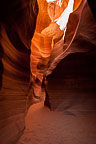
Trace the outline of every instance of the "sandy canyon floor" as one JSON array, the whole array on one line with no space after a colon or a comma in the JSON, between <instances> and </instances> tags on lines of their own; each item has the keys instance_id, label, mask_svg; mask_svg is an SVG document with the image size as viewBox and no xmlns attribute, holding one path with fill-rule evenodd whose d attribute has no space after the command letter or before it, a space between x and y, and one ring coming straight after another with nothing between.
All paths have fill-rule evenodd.
<instances>
[{"instance_id":1,"label":"sandy canyon floor","mask_svg":"<svg viewBox=\"0 0 96 144\"><path fill-rule=\"evenodd\" d=\"M94 112L87 112L83 114L78 114L80 113L75 114L71 114L73 113L63 111L61 112L57 110L55 111L51 111L46 107L45 107L43 102L41 102L31 106L27 114L26 119L26 127L24 133L18 142L18 144L96 144L96 119L94 115Z\"/></svg>"}]
</instances>

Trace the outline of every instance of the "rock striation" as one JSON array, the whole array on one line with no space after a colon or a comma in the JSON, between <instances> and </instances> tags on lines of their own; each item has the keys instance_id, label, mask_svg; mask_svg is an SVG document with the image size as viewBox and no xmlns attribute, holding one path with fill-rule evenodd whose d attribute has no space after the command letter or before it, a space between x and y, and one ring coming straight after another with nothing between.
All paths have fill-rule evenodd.
<instances>
[{"instance_id":1,"label":"rock striation","mask_svg":"<svg viewBox=\"0 0 96 144\"><path fill-rule=\"evenodd\" d=\"M15 144L18 139L23 132L23 131L25 127L25 115L30 104L32 104L32 94L28 93L28 89L30 81L30 45L31 39L34 33L35 25L36 21L36 17L38 13L38 6L36 0L33 1L29 0L25 1L19 0L21 1L3 1L0 5L0 58L0 143L3 144L9 144L13 143Z\"/></svg>"},{"instance_id":2,"label":"rock striation","mask_svg":"<svg viewBox=\"0 0 96 144\"><path fill-rule=\"evenodd\" d=\"M3 0L0 5L0 144L13 144L17 143L18 139L22 134L25 127L25 119L26 113L30 105L34 104L34 100L32 98L32 93L33 91L30 87L30 52L31 40L33 36L35 30L37 14L38 14L38 4L36 0L25 0L27 1L20 0L18 1L14 0L14 1L10 0L10 2L7 0L5 1ZM96 22L87 3L82 13L81 19L79 19L80 24L78 26L78 32L77 29L74 38L76 38L72 42L66 54L55 62L54 59L56 55L54 51L53 52L50 59L49 68L46 75L51 74L47 78L48 83L45 85L46 95L45 105L51 108L51 110L64 110L68 113L74 113L74 111L79 112L91 111L92 112L96 111L96 97L95 99L96 91L96 32L94 31L96 28ZM39 18L38 23L40 25L42 31L42 22ZM46 22L43 21L43 26L47 26ZM57 56L59 51L56 51ZM42 14L41 13L41 17L44 18ZM74 17L72 17L74 21ZM50 21L48 18L48 22Z\"/></svg>"}]
</instances>

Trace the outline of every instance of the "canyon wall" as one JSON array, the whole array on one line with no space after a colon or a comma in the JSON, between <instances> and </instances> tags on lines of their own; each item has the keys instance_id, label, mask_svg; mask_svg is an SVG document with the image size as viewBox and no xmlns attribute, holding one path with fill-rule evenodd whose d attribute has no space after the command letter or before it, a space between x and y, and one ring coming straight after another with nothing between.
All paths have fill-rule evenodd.
<instances>
[{"instance_id":1,"label":"canyon wall","mask_svg":"<svg viewBox=\"0 0 96 144\"><path fill-rule=\"evenodd\" d=\"M27 111L30 102L31 105L32 103L32 94L28 93L28 89L30 81L30 45L32 37L33 36L36 22L36 17L38 13L38 5L36 1L27 0L25 1L21 0L19 1L2 1L2 4L0 4L0 143L5 144L9 144L13 143L15 144L18 139L22 133L25 127L25 115Z\"/></svg>"},{"instance_id":2,"label":"canyon wall","mask_svg":"<svg viewBox=\"0 0 96 144\"><path fill-rule=\"evenodd\" d=\"M47 93L48 97L48 102L47 102L47 98L45 103L51 104L48 106L50 106L52 110L58 109L67 110L73 111L74 108L76 112L81 111L96 111L96 96L95 98L96 92L96 33L94 30L96 27L96 20L95 20L91 11L87 3L82 14L80 24L77 33L73 42L69 49L69 51L73 52L75 53L71 53L60 62L57 66L55 70L53 70L52 74L47 77L47 81L48 81L46 88Z\"/></svg>"},{"instance_id":3,"label":"canyon wall","mask_svg":"<svg viewBox=\"0 0 96 144\"><path fill-rule=\"evenodd\" d=\"M38 5L36 0L28 0L22 1L24 0L17 1L7 0L2 2L0 5L0 143L3 144L15 144L23 132L25 125L25 117L29 106L33 104L31 89L29 92L30 76L30 43L34 33L36 23L36 19L38 12ZM84 111L81 109L92 111L96 110L96 100L95 96L96 92L96 48L96 33L95 31L96 27L96 23L88 4L87 4L83 11L81 20L80 25L75 38L70 48L70 51L74 50L75 54L71 54L62 60L57 66L53 73L46 78L48 82L46 85L47 98L44 104L50 106L52 110L56 109L61 110L71 110L72 114L74 109L78 111Z\"/></svg>"}]
</instances>

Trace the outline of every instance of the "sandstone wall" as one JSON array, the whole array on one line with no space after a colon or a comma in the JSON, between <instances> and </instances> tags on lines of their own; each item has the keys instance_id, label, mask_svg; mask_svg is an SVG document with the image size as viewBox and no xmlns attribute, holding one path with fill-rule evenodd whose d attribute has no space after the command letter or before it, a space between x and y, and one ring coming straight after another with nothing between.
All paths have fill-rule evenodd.
<instances>
[{"instance_id":1,"label":"sandstone wall","mask_svg":"<svg viewBox=\"0 0 96 144\"><path fill-rule=\"evenodd\" d=\"M36 0L28 0L22 1L24 0L14 1L10 0L10 2L7 0L5 1L3 0L0 6L0 144L15 144L18 139L22 133L24 129L25 125L25 116L28 108L32 103L32 97L31 90L29 93L28 91L30 79L30 42L34 32L35 28L36 21L36 17L38 12L38 8ZM77 107L80 112L82 110L81 103L82 103L85 110L95 110L96 108L95 106L96 102L95 94L96 84L96 49L95 51L96 45L96 37L95 39L96 34L94 30L96 29L96 23L87 4L83 13L81 23L78 32L74 41L71 48L76 48L80 49L80 52L88 48L90 50L86 53L74 54L70 55L60 62L60 63L50 76L47 77L48 83L46 89L49 102L46 103L51 106L51 109L55 109L62 110L70 108L77 109ZM62 104L62 99L65 100ZM86 94L91 93L88 95Z\"/></svg>"},{"instance_id":2,"label":"sandstone wall","mask_svg":"<svg viewBox=\"0 0 96 144\"><path fill-rule=\"evenodd\" d=\"M31 39L33 35L35 27L37 12L38 14L38 6L35 0L34 1L28 0L24 1L20 0L21 1L3 1L0 5L0 143L5 144L15 144L18 139L21 135L25 127L25 114L26 114L29 103L28 99L31 98L32 95L28 93L28 89L30 80L30 45ZM31 100L30 103L31 105Z\"/></svg>"}]
</instances>

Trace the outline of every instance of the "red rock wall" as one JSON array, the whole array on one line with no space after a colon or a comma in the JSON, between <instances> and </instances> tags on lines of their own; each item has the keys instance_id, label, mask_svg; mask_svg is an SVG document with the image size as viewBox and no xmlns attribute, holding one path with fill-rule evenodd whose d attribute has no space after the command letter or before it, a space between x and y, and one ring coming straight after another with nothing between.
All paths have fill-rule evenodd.
<instances>
[{"instance_id":1,"label":"red rock wall","mask_svg":"<svg viewBox=\"0 0 96 144\"><path fill-rule=\"evenodd\" d=\"M0 10L1 10L0 14L2 14L0 18L0 143L3 144L15 144L18 139L22 133L24 129L25 125L25 115L28 107L31 102L32 95L28 93L28 90L30 78L30 45L31 39L33 35L35 27L37 12L38 14L38 6L36 2L37 1L33 1L29 0L25 1L19 0L21 1L3 1L1 6L1 3L0 6ZM27 100L30 99L30 102Z\"/></svg>"},{"instance_id":2,"label":"red rock wall","mask_svg":"<svg viewBox=\"0 0 96 144\"><path fill-rule=\"evenodd\" d=\"M10 0L10 2L6 0L6 1L3 0L0 6L0 144L15 144L18 139L22 133L24 129L25 125L24 120L25 122L25 115L28 108L31 103L32 105L32 96L31 92L32 91L28 92L30 77L30 42L33 35L35 29L36 17L38 12L38 8L36 0L30 0L22 1L24 0L14 1ZM73 49L78 47L78 51L80 48L80 51L89 48L89 52L90 56L85 54L77 54L70 56L63 60L53 72L53 74L48 77L48 83L46 89L51 107L51 108L56 109L57 107L60 109L68 108L76 102L78 106L78 101L81 105L80 97L75 101L77 95L76 91L71 98L72 101L69 102L70 97L71 96L67 97L70 93L69 89L75 89L80 88L78 89L84 88L88 90L91 86L91 90L95 89L95 77L96 71L95 67L96 57L96 49L95 51L96 44L95 37L96 35L94 29L96 29L95 21L93 18L87 5L83 14L81 23L76 37L71 47ZM91 97L86 95L82 98L83 102L89 98L89 102ZM86 104L90 110L90 106L96 104L91 101L92 103ZM65 104L62 106L60 106L62 99L65 99ZM93 96L94 102L96 102L95 93ZM94 106L91 108L95 109ZM83 76L83 81L82 78L82 74Z\"/></svg>"}]
</instances>

